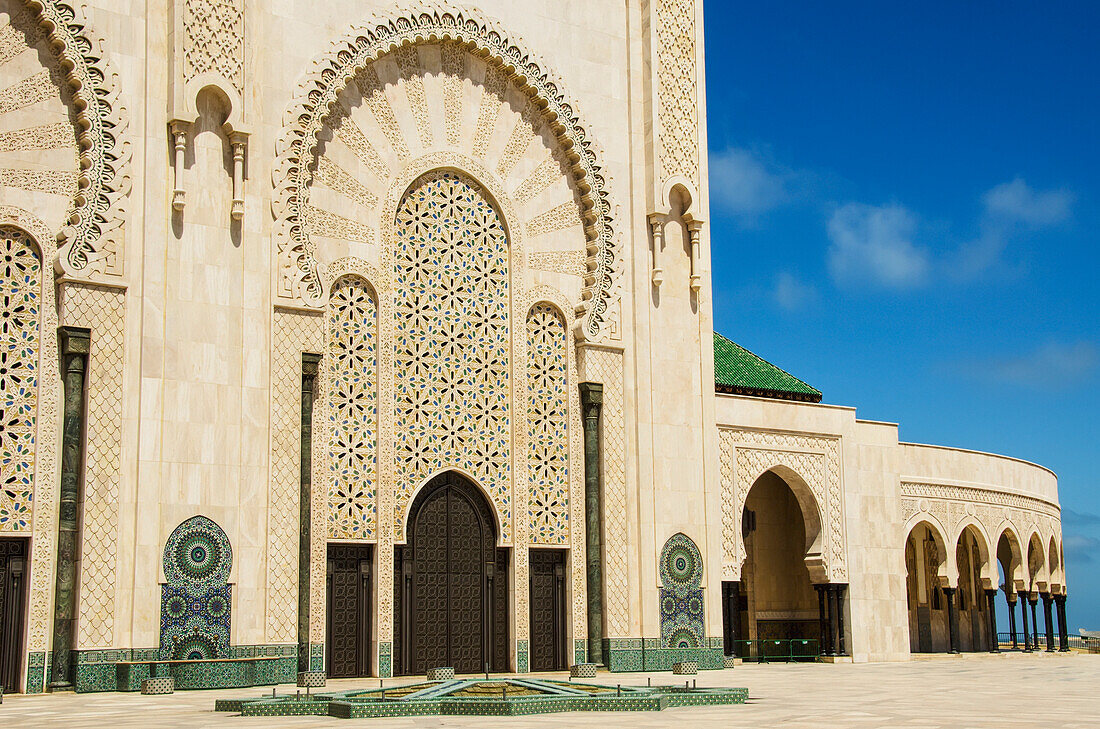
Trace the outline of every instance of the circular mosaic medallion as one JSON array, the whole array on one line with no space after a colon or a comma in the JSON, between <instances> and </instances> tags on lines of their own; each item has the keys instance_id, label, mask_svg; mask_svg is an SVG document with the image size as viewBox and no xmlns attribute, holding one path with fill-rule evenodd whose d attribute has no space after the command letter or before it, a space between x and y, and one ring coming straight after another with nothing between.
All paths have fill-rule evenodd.
<instances>
[{"instance_id":1,"label":"circular mosaic medallion","mask_svg":"<svg viewBox=\"0 0 1100 729\"><path fill-rule=\"evenodd\" d=\"M684 534L680 533L675 535L668 540L663 549L660 568L662 581L666 587L675 588L698 587L702 582L702 565L701 556L698 549L692 540Z\"/></svg>"},{"instance_id":2,"label":"circular mosaic medallion","mask_svg":"<svg viewBox=\"0 0 1100 729\"><path fill-rule=\"evenodd\" d=\"M225 534L219 526L206 517L196 516L182 523L169 537L164 554L164 568L169 584L227 582L232 562L232 551Z\"/></svg>"},{"instance_id":3,"label":"circular mosaic medallion","mask_svg":"<svg viewBox=\"0 0 1100 729\"><path fill-rule=\"evenodd\" d=\"M184 639L177 644L176 650L174 656L174 660L209 660L215 658L217 654L216 647L213 642L203 636L197 635L193 635Z\"/></svg>"}]
</instances>

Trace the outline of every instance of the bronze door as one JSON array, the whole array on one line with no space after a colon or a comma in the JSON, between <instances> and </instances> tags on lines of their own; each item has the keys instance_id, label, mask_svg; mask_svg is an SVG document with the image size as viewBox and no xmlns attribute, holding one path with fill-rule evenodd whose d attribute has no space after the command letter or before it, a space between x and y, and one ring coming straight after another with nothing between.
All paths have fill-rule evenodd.
<instances>
[{"instance_id":1,"label":"bronze door","mask_svg":"<svg viewBox=\"0 0 1100 729\"><path fill-rule=\"evenodd\" d=\"M505 601L498 581L507 579L498 566L495 525L490 507L476 487L456 473L446 473L433 479L418 495L411 508L408 529L408 544L397 551L395 568L399 579L396 637L400 647L397 657L397 671L408 674L424 673L433 667L451 666L460 674L504 669L506 631L500 627L506 622Z\"/></svg>"},{"instance_id":2,"label":"bronze door","mask_svg":"<svg viewBox=\"0 0 1100 729\"><path fill-rule=\"evenodd\" d=\"M5 693L14 693L19 690L21 662L23 645L26 548L26 541L21 539L0 539L0 682Z\"/></svg>"},{"instance_id":3,"label":"bronze door","mask_svg":"<svg viewBox=\"0 0 1100 729\"><path fill-rule=\"evenodd\" d=\"M370 586L372 549L370 545L328 545L327 589L326 672L334 678L370 676L371 602Z\"/></svg>"},{"instance_id":4,"label":"bronze door","mask_svg":"<svg viewBox=\"0 0 1100 729\"><path fill-rule=\"evenodd\" d=\"M564 587L565 555L563 550L533 549L530 553L530 671L557 671L566 669L565 652L565 591Z\"/></svg>"}]
</instances>

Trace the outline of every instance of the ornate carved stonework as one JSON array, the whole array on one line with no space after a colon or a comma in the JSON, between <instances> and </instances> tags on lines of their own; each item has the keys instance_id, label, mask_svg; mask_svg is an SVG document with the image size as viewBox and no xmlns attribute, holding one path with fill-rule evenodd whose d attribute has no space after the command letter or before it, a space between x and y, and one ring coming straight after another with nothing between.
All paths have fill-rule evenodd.
<instances>
[{"instance_id":1,"label":"ornate carved stonework","mask_svg":"<svg viewBox=\"0 0 1100 729\"><path fill-rule=\"evenodd\" d=\"M512 180L520 159L538 139L537 131L545 126L573 161L559 165L571 179L580 202L567 210L544 210L534 231L547 232L572 224L582 226L588 240L584 283L579 302L583 312L581 334L591 339L601 335L612 298L617 254L612 205L595 146L580 123L573 104L566 101L559 83L505 33L473 10L432 8L374 20L335 43L332 51L317 60L286 116L273 174L275 233L281 269L278 295L301 305L321 307L327 294L324 264L319 259L311 228L321 217L311 212L310 192L319 151L318 136L326 126L337 129L337 136L354 148L373 173L381 174L406 161L413 143L426 153L446 142L475 157L483 155L511 88L526 98L507 144L495 160L497 174ZM420 75L428 59L451 72L480 66L482 96L475 129L468 145L456 114L441 120L445 141L432 134L430 95L436 85ZM379 150L345 124L350 112L341 95L353 84L361 92L362 102L390 145L390 150ZM412 136L402 130L394 114L388 92L395 83L402 87L416 123ZM555 163L547 162L515 182L526 202L544 188ZM455 107L464 86L448 81L441 85L442 109ZM347 237L348 225L329 226L324 230L336 238ZM329 182L345 179L328 168L323 174ZM466 59L476 55L477 61L459 59L456 47L463 47ZM369 238L362 230L353 239ZM566 160L563 154L549 159Z\"/></svg>"},{"instance_id":2,"label":"ornate carved stonework","mask_svg":"<svg viewBox=\"0 0 1100 729\"><path fill-rule=\"evenodd\" d=\"M626 464L626 438L624 365L622 351L597 347L586 347L581 350L582 363L585 381L602 383L604 387L601 423L601 473L603 488L604 584L606 632L608 637L625 637L630 635L631 584L629 563Z\"/></svg>"},{"instance_id":3,"label":"ornate carved stonework","mask_svg":"<svg viewBox=\"0 0 1100 729\"><path fill-rule=\"evenodd\" d=\"M183 76L185 83L204 76L220 76L240 94L244 92L244 23L243 0L184 0L182 31L183 39Z\"/></svg>"},{"instance_id":4,"label":"ornate carved stonework","mask_svg":"<svg viewBox=\"0 0 1100 729\"><path fill-rule=\"evenodd\" d=\"M119 503L119 495L122 467L122 407L123 401L125 293L120 289L84 284L72 283L61 287L61 320L63 325L85 327L91 330L91 351L88 359L83 524L81 549L80 596L77 646L81 648L112 647L114 635Z\"/></svg>"},{"instance_id":5,"label":"ornate carved stonework","mask_svg":"<svg viewBox=\"0 0 1100 729\"><path fill-rule=\"evenodd\" d=\"M297 640L299 520L301 438L302 353L322 353L323 320L320 312L302 312L277 309L274 313L272 352L271 427L271 483L269 493L269 507L266 634L268 643L291 643ZM314 442L318 440L322 428L313 428ZM322 604L311 606L311 614L319 608L323 610L323 589ZM312 478L313 485L324 483ZM315 472L318 459L312 461Z\"/></svg>"},{"instance_id":6,"label":"ornate carved stonework","mask_svg":"<svg viewBox=\"0 0 1100 729\"><path fill-rule=\"evenodd\" d=\"M971 486L907 481L901 481L901 502L903 522L909 526L926 520L950 549L959 539L964 529L971 527L981 541L984 554L997 555L999 540L1003 534L1008 534L1016 549L1026 550L1034 538L1042 544L1037 579L1056 581L1060 579L1060 563L1049 564L1048 545L1054 544L1056 557L1060 552L1061 539L1060 508L1056 503L1035 497ZM997 578L995 565L987 563L985 567L991 580Z\"/></svg>"},{"instance_id":7,"label":"ornate carved stonework","mask_svg":"<svg viewBox=\"0 0 1100 729\"><path fill-rule=\"evenodd\" d=\"M678 176L689 180L697 191L699 183L699 127L696 23L696 8L694 0L654 0L656 7L656 35L658 66L657 72L659 137L659 155L662 183Z\"/></svg>"},{"instance_id":8,"label":"ornate carved stonework","mask_svg":"<svg viewBox=\"0 0 1100 729\"><path fill-rule=\"evenodd\" d=\"M49 0L27 0L58 61L74 111L80 160L77 191L73 193L69 222L61 231L64 242L59 251L59 264L66 275L77 277L88 277L103 273L118 275L122 273L122 233L130 184L129 170L130 148L126 140L127 120L125 111L120 105L116 74L109 64L100 39L88 26L82 4Z\"/></svg>"},{"instance_id":9,"label":"ornate carved stonework","mask_svg":"<svg viewBox=\"0 0 1100 729\"><path fill-rule=\"evenodd\" d=\"M847 582L847 547L844 523L845 518L839 438L793 433L720 428L720 463L722 479L723 539L723 575L725 579L738 580L746 554L741 532L741 514L750 489L758 477L771 468L783 466L797 473L809 487L820 513L822 536L822 557L828 578L835 582Z\"/></svg>"},{"instance_id":10,"label":"ornate carved stonework","mask_svg":"<svg viewBox=\"0 0 1100 729\"><path fill-rule=\"evenodd\" d=\"M43 267L39 283L39 344L34 356L37 360L37 421L34 425L34 468L31 506L33 515L28 627L28 650L45 651L50 623L56 554L54 548L57 538L57 502L55 497L59 476L59 432L62 411L57 334L58 320L53 278L48 267ZM0 205L0 225L11 226L28 233L34 241L41 261L52 260L56 253L55 243L49 225L20 209ZM26 690L41 690L41 687L28 686Z\"/></svg>"}]
</instances>

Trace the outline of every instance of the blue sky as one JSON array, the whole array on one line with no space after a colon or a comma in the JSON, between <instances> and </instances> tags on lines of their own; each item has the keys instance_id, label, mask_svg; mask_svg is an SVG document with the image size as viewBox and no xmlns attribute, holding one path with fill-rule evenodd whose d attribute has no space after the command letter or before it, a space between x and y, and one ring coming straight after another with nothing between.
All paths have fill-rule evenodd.
<instances>
[{"instance_id":1,"label":"blue sky","mask_svg":"<svg viewBox=\"0 0 1100 729\"><path fill-rule=\"evenodd\" d=\"M824 402L856 406L859 417L899 422L901 439L1009 454L1045 465L1059 474L1069 591L1069 628L1100 629L1100 481L1097 475L1100 405L1100 141L1100 57L1094 40L1100 25L1100 2L1021 3L721 2L706 3L708 121L716 329L824 391Z\"/></svg>"}]
</instances>

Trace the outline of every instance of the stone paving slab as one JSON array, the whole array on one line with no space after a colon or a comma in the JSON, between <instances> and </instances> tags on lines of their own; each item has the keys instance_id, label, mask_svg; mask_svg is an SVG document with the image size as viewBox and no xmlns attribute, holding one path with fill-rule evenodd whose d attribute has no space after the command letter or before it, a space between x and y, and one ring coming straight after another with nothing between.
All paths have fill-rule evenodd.
<instances>
[{"instance_id":1,"label":"stone paving slab","mask_svg":"<svg viewBox=\"0 0 1100 729\"><path fill-rule=\"evenodd\" d=\"M722 671L707 671L694 678L699 686L748 686L750 702L739 706L669 709L658 714L633 714L628 717L594 713L559 714L517 718L439 717L352 722L324 717L246 718L212 712L215 698L260 696L262 689L178 692L170 696L115 694L5 696L0 713L1 727L61 727L65 729L129 729L133 727L259 729L269 727L346 727L353 724L390 729L453 727L494 727L514 729L565 727L609 727L629 725L630 729L677 726L689 721L692 729L724 729L728 727L843 728L898 727L918 729L988 727L1019 729L1026 727L1069 729L1100 727L1100 655L1064 654L1020 655L1016 654L872 664L787 664L745 665ZM598 683L644 685L649 675L655 684L683 681L670 673L636 674L599 674ZM327 691L377 685L377 680L330 680ZM297 690L290 685L279 687L280 694ZM409 681L395 679L386 681L387 686Z\"/></svg>"}]
</instances>

